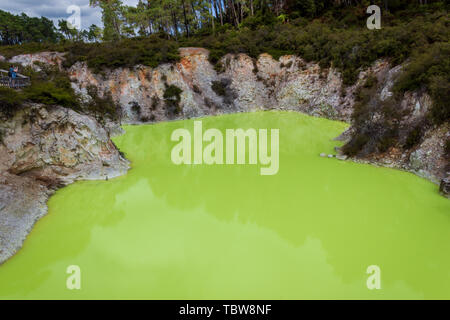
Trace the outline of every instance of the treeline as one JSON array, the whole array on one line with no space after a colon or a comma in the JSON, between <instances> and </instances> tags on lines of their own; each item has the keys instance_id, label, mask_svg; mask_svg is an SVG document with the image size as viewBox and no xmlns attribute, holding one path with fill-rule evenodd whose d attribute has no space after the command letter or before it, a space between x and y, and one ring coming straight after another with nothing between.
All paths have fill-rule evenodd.
<instances>
[{"instance_id":1,"label":"treeline","mask_svg":"<svg viewBox=\"0 0 450 320\"><path fill-rule=\"evenodd\" d=\"M302 17L307 18L319 17L330 10L338 10L350 7L366 7L372 4L377 4L386 12L392 14L400 10L436 3L444 5L449 1L435 0L382 0L378 1L356 0L140 0L136 7L124 5L121 0L90 0L91 6L102 8L104 29L103 40L115 40L126 37L143 36L148 36L152 34L162 34L177 39L181 36L189 37L195 34L200 34L220 32L231 27L238 29L247 25L265 25L275 19L283 23Z\"/></svg>"},{"instance_id":2,"label":"treeline","mask_svg":"<svg viewBox=\"0 0 450 320\"><path fill-rule=\"evenodd\" d=\"M302 18L307 19L312 19L320 17L336 16L336 12L344 12L350 10L348 16L342 15L341 20L346 21L348 27L362 22L354 18L359 14L366 18L365 8L371 4L378 4L383 10L383 16L384 22L398 12L407 10L412 13L419 8L432 5L443 8L449 5L449 0L380 0L376 1L360 0L140 0L136 6L127 6L120 0L90 0L90 6L95 7L101 7L102 14L103 29L95 25L81 31L69 27L65 20L60 20L56 27L51 20L44 17L39 18L29 17L25 14L16 15L0 10L0 45L13 45L29 43L60 43L65 41L84 42L114 41L126 38L145 37L152 35L175 40L197 36L213 35L222 33L228 30L238 30L282 23L290 23Z\"/></svg>"},{"instance_id":3,"label":"treeline","mask_svg":"<svg viewBox=\"0 0 450 320\"><path fill-rule=\"evenodd\" d=\"M80 31L74 28L70 28L66 20L59 20L57 28L52 21L45 17L38 18L27 16L24 12L20 15L15 15L5 11L0 10L0 45L20 45L28 43L59 43L65 41L77 41L90 42L101 41L103 37L103 30L99 27L95 25L91 25L88 29Z\"/></svg>"},{"instance_id":4,"label":"treeline","mask_svg":"<svg viewBox=\"0 0 450 320\"><path fill-rule=\"evenodd\" d=\"M16 15L0 10L0 43L3 45L12 45L30 42L56 42L59 36L52 21L44 17L40 18L36 18L28 17L26 14Z\"/></svg>"}]
</instances>

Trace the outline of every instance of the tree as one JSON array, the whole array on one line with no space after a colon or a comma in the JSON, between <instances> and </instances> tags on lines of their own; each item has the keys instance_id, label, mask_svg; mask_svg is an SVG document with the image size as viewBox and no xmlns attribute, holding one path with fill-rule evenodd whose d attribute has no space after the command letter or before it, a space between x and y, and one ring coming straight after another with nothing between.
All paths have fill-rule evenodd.
<instances>
[{"instance_id":1,"label":"tree","mask_svg":"<svg viewBox=\"0 0 450 320\"><path fill-rule=\"evenodd\" d=\"M76 28L73 28L69 27L68 22L65 20L59 20L58 23L59 30L66 38L73 41L74 40L78 40L80 37L80 35Z\"/></svg>"},{"instance_id":2,"label":"tree","mask_svg":"<svg viewBox=\"0 0 450 320\"><path fill-rule=\"evenodd\" d=\"M89 41L94 42L98 42L102 37L102 33L103 33L102 29L94 24L92 24L89 28L87 35L88 42Z\"/></svg>"},{"instance_id":3,"label":"tree","mask_svg":"<svg viewBox=\"0 0 450 320\"><path fill-rule=\"evenodd\" d=\"M44 17L40 18L32 18L27 16L26 14L16 15L0 10L0 43L4 45L8 45L21 44L29 42L56 42L59 36L52 21Z\"/></svg>"},{"instance_id":4,"label":"tree","mask_svg":"<svg viewBox=\"0 0 450 320\"><path fill-rule=\"evenodd\" d=\"M100 7L102 10L102 21L104 25L103 36L103 40L108 41L115 40L119 40L122 36L121 32L121 28L123 23L122 18L122 14L123 6L121 0L90 0L90 5L93 7Z\"/></svg>"}]
</instances>

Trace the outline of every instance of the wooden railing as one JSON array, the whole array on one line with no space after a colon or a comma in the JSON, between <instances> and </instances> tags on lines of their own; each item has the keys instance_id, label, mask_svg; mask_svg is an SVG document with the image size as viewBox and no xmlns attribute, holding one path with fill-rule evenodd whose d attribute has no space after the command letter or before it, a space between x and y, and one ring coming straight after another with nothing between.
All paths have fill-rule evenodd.
<instances>
[{"instance_id":1,"label":"wooden railing","mask_svg":"<svg viewBox=\"0 0 450 320\"><path fill-rule=\"evenodd\" d=\"M0 80L0 86L5 87L16 89L24 87L31 85L31 83L30 78L21 74L17 74L17 77L14 79L8 77L8 71L0 69L0 75L1 73Z\"/></svg>"}]
</instances>

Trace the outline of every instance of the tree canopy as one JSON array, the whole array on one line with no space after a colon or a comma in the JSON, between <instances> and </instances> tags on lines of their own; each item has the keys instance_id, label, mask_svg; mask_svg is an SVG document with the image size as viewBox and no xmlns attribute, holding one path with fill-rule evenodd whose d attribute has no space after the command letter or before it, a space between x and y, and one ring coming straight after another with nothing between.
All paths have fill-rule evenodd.
<instances>
[{"instance_id":1,"label":"tree canopy","mask_svg":"<svg viewBox=\"0 0 450 320\"><path fill-rule=\"evenodd\" d=\"M200 34L220 32L231 27L238 29L250 25L254 26L271 24L277 21L287 22L293 19L304 17L311 18L319 17L331 9L341 9L349 7L366 7L372 4L377 4L386 11L391 13L411 7L436 3L447 3L442 0L380 0L376 1L360 0L140 0L136 7L123 5L122 0L90 0L90 5L100 7L103 13L104 33L104 40L116 40L124 37L145 36L157 33L177 39L181 36L189 37L194 34Z\"/></svg>"},{"instance_id":2,"label":"tree canopy","mask_svg":"<svg viewBox=\"0 0 450 320\"><path fill-rule=\"evenodd\" d=\"M56 42L58 39L58 33L52 21L44 17L39 18L29 17L23 13L20 15L14 15L8 12L2 11L0 9L0 40L2 45L13 45L28 42Z\"/></svg>"}]
</instances>

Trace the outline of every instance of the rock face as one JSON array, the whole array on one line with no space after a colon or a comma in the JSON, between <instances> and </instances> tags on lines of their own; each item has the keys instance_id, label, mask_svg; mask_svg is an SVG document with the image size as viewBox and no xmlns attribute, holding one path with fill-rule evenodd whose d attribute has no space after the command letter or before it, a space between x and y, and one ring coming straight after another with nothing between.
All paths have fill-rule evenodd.
<instances>
[{"instance_id":1,"label":"rock face","mask_svg":"<svg viewBox=\"0 0 450 320\"><path fill-rule=\"evenodd\" d=\"M440 184L440 193L448 198L450 198L450 176L447 177L443 179L442 180Z\"/></svg>"},{"instance_id":2,"label":"rock face","mask_svg":"<svg viewBox=\"0 0 450 320\"><path fill-rule=\"evenodd\" d=\"M161 121L176 118L180 119L225 113L273 109L295 110L313 115L349 121L352 108L352 100L341 97L342 80L339 74L333 69L321 71L318 65L304 62L301 58L293 56L283 56L277 61L267 54L263 54L255 61L245 54L227 55L221 59L222 71L218 73L208 60L208 51L200 48L182 48L180 51L181 59L178 63L161 65L156 68L137 66L133 69L123 68L107 71L102 74L93 74L84 63L78 62L68 70L75 90L82 95L84 100L89 100L87 87L96 86L101 94L110 93L115 101L123 108L124 121L131 123L151 121ZM169 114L165 105L164 94L166 87L174 84L182 90L180 98L180 112L176 114ZM220 90L214 90L214 86L218 86Z\"/></svg>"},{"instance_id":3,"label":"rock face","mask_svg":"<svg viewBox=\"0 0 450 320\"><path fill-rule=\"evenodd\" d=\"M40 71L41 69L39 66L40 63L47 65L57 65L62 70L62 63L64 60L64 53L52 52L41 52L39 53L29 54L25 54L12 57L8 62L15 64L20 64L25 67L26 66L30 66L36 71Z\"/></svg>"},{"instance_id":4,"label":"rock face","mask_svg":"<svg viewBox=\"0 0 450 320\"><path fill-rule=\"evenodd\" d=\"M200 48L181 48L180 53L181 59L179 63L161 65L156 68L137 66L133 69L121 68L107 71L102 74L93 74L84 63L79 62L72 66L69 71L73 87L86 100L90 99L87 88L91 86L97 87L100 94L110 93L115 101L123 108L124 122L133 123L161 121L172 119L180 119L225 113L275 109L299 111L310 115L351 122L356 93L370 75L377 78L378 88L372 100L379 105L393 96L392 88L402 66L392 67L386 60L379 60L366 70L360 72L357 82L353 86L344 87L340 73L333 69L322 69L315 63L306 63L303 59L291 55L283 56L277 61L267 54L261 54L256 61L245 54L227 55L222 58L218 68L214 68L208 60L208 51ZM380 165L399 168L413 172L436 183L446 176L442 140L449 136L448 125L444 125L425 134L425 139L417 146L406 153L394 148L382 154L373 154L361 161L374 162ZM416 92L407 92L397 108L404 114L400 125L405 129L400 134L404 142L410 129L417 125L425 116L431 105L431 99L426 93ZM164 92L169 85L175 85L181 89L178 113L169 113L164 100ZM382 106L373 112L371 121L376 121L382 115ZM347 140L353 126L340 138Z\"/></svg>"},{"instance_id":5,"label":"rock face","mask_svg":"<svg viewBox=\"0 0 450 320\"><path fill-rule=\"evenodd\" d=\"M11 256L21 247L26 236L36 221L47 212L46 201L53 191L60 187L81 179L103 179L112 178L126 173L129 164L121 155L109 138L108 132L92 118L61 107L45 107L38 105L32 105L15 114L14 118L0 123L0 131L2 135L2 143L0 147L0 264Z\"/></svg>"},{"instance_id":6,"label":"rock face","mask_svg":"<svg viewBox=\"0 0 450 320\"><path fill-rule=\"evenodd\" d=\"M444 150L444 144L450 137L450 123L445 123L437 127L432 127L423 133L423 138L412 148L407 150L399 147L392 147L384 153L372 153L365 158L365 162L374 163L384 166L397 168L412 172L437 184L447 175L449 163ZM398 135L399 145L405 145L410 132L417 127L422 127L425 120L432 105L432 101L429 95L424 92L418 91L416 92L406 92L401 100L394 107L395 111L401 115L397 121L399 130ZM373 124L380 123L379 119L383 118L383 102L389 102L388 99L394 95L392 91L394 80L400 73L402 66L398 66L391 68L387 65L380 64L371 68L372 74L376 76L379 84L376 92L369 103L371 103L376 107L373 111L369 120ZM355 128L351 127L347 130L350 132Z\"/></svg>"},{"instance_id":7,"label":"rock face","mask_svg":"<svg viewBox=\"0 0 450 320\"><path fill-rule=\"evenodd\" d=\"M225 113L275 109L298 111L312 115L349 122L353 109L355 91L362 85L369 74L384 74L390 71L388 61L377 61L374 66L360 73L358 82L353 86L344 88L340 73L333 69L321 69L318 64L306 63L303 59L291 55L283 56L277 61L267 54L262 54L255 60L244 54L229 54L223 57L219 64L221 70L217 71L208 59L209 52L201 48L180 48L181 61L177 63L160 65L156 68L136 65L133 69L125 68L105 71L101 74L93 74L84 62L78 62L69 69L73 87L86 100L90 99L87 88L91 86L97 87L100 94L110 93L115 101L123 108L124 121L129 123L146 122L141 120L160 121L176 118L180 119ZM180 114L168 115L164 101L164 92L168 85L175 85L183 90L180 97ZM390 94L392 76L385 79L386 83L385 96ZM212 89L215 84L222 88L222 92Z\"/></svg>"},{"instance_id":8,"label":"rock face","mask_svg":"<svg viewBox=\"0 0 450 320\"><path fill-rule=\"evenodd\" d=\"M449 163L444 151L444 142L450 139L450 124L444 124L439 127L427 132L422 142L412 151L407 159L407 166L411 168L415 173L436 183L439 184L440 180L449 175L449 172L447 172Z\"/></svg>"},{"instance_id":9,"label":"rock face","mask_svg":"<svg viewBox=\"0 0 450 320\"><path fill-rule=\"evenodd\" d=\"M14 175L4 171L0 173L0 265L16 253L21 247L26 237L31 230L36 221L46 214L47 210L46 203L51 192L45 185L32 178Z\"/></svg>"}]
</instances>

